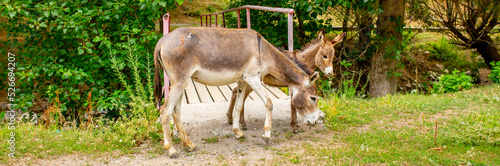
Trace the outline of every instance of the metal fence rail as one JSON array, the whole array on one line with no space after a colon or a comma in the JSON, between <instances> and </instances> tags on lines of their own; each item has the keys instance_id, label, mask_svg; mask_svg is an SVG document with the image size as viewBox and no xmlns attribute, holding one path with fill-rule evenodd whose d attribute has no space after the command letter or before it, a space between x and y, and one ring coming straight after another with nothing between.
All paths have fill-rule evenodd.
<instances>
[{"instance_id":1,"label":"metal fence rail","mask_svg":"<svg viewBox=\"0 0 500 166\"><path fill-rule=\"evenodd\" d=\"M212 16L215 16L215 26L218 26L218 15L222 15L222 27L225 27L225 13L233 11L237 11L237 24L238 28L241 28L240 17L240 10L241 10L245 9L246 11L247 29L251 29L250 13L250 9L268 11L273 12L286 13L288 17L288 45L289 51L293 51L293 18L294 10L289 8L266 7L262 6L248 5L246 5L236 8L234 8L215 13L204 14L200 15L200 26L204 27L203 21L203 17L205 17L205 26L208 27L212 27Z\"/></svg>"}]
</instances>

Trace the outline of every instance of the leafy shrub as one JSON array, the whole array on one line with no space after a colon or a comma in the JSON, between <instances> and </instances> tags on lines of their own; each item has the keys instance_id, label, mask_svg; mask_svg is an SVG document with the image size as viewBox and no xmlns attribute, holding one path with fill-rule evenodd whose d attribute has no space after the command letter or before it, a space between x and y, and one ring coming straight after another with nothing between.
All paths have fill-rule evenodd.
<instances>
[{"instance_id":1,"label":"leafy shrub","mask_svg":"<svg viewBox=\"0 0 500 166\"><path fill-rule=\"evenodd\" d=\"M198 17L202 14L201 11L202 10L196 9L198 10L194 10L188 11L187 15L190 16L194 17Z\"/></svg>"},{"instance_id":2,"label":"leafy shrub","mask_svg":"<svg viewBox=\"0 0 500 166\"><path fill-rule=\"evenodd\" d=\"M457 48L458 47L452 44L449 44L449 42L446 38L442 37L438 42L433 42L429 43L430 47L427 48L430 53L430 58L433 59L443 62L446 61L453 61L457 58L458 54L458 52L456 52Z\"/></svg>"},{"instance_id":3,"label":"leafy shrub","mask_svg":"<svg viewBox=\"0 0 500 166\"><path fill-rule=\"evenodd\" d=\"M465 89L469 89L473 87L473 86L472 82L475 80L471 77L473 76L468 75L465 73L459 73L461 72L455 69L450 76L450 74L444 74L439 77L439 81L433 83L433 93L441 93L454 92L459 91Z\"/></svg>"},{"instance_id":4,"label":"leafy shrub","mask_svg":"<svg viewBox=\"0 0 500 166\"><path fill-rule=\"evenodd\" d=\"M71 2L56 0L42 1L20 0L5 0L0 3L0 15L8 20L0 22L1 29L8 31L8 37L15 37L8 40L6 46L10 46L9 50L16 50L15 54L19 61L16 75L20 84L16 94L18 107L25 111L32 107L34 99L48 99L50 104L54 104L55 92L60 92L59 97L61 105L59 107L63 115L78 118L88 106L98 104L92 108L105 108L114 109L126 107L130 99L122 94L123 86L115 77L115 71L111 67L110 54L103 53L108 49L116 53L116 60L123 60L127 54L127 49L123 49L131 39L138 44L135 50L139 57L137 66L142 67L152 65L146 61L146 57L152 56L148 51L154 49L155 44L161 36L156 30L156 23L165 11L161 11L167 7L171 9L176 7L175 1L182 3L181 0L170 0L166 1L154 0L147 1L141 0L96 1L78 0ZM128 75L132 69L130 63L118 64L120 71ZM15 38L21 36L26 40L19 40ZM134 78L124 77L128 82Z\"/></svg>"},{"instance_id":5,"label":"leafy shrub","mask_svg":"<svg viewBox=\"0 0 500 166\"><path fill-rule=\"evenodd\" d=\"M481 56L478 53L473 51L472 54L463 54L458 51L463 49L453 44L450 44L452 41L447 40L447 39L443 37L436 42L431 42L425 45L421 45L420 48L429 51L429 60L436 60L442 63L448 70L452 70L456 69L461 70L475 70L486 66L483 61L475 57Z\"/></svg>"},{"instance_id":6,"label":"leafy shrub","mask_svg":"<svg viewBox=\"0 0 500 166\"><path fill-rule=\"evenodd\" d=\"M497 63L493 62L489 63L492 65L491 73L487 75L492 82L496 83L500 83L500 61L495 62Z\"/></svg>"},{"instance_id":7,"label":"leafy shrub","mask_svg":"<svg viewBox=\"0 0 500 166\"><path fill-rule=\"evenodd\" d=\"M208 11L210 12L214 12L217 10L211 5L210 4L207 8Z\"/></svg>"}]
</instances>

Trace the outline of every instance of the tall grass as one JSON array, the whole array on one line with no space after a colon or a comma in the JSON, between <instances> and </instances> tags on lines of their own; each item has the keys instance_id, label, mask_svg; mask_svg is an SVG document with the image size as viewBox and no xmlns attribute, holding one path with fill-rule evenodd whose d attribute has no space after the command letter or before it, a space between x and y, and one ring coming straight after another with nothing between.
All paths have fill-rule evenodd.
<instances>
[{"instance_id":1,"label":"tall grass","mask_svg":"<svg viewBox=\"0 0 500 166\"><path fill-rule=\"evenodd\" d=\"M121 82L132 100L129 104L130 108L129 110L120 112L121 117L120 122L112 126L115 133L123 137L121 142L124 140L132 145L138 142L141 142L145 140L149 137L149 133L154 133L161 131L156 119L160 116L154 104L152 75L152 70L150 67L151 61L148 57L147 63L144 68L140 68L143 64L139 64L139 55L135 51L134 43L129 41L128 45L122 46L129 51L128 52L126 59L130 67L132 77L134 78L134 82L130 84L125 80L126 75L122 71L123 67L119 64L125 63L116 58L115 53L111 52L111 60L112 66ZM145 71L144 73L140 71Z\"/></svg>"},{"instance_id":2,"label":"tall grass","mask_svg":"<svg viewBox=\"0 0 500 166\"><path fill-rule=\"evenodd\" d=\"M45 158L49 156L70 154L77 153L85 153L98 155L104 152L114 151L118 150L123 153L130 153L134 151L133 147L137 146L148 140L159 141L162 139L161 134L161 125L155 121L160 116L153 103L153 95L152 70L149 66L153 63L148 59L148 64L143 64L139 63L139 56L135 51L134 43L130 42L122 47L126 50L126 55L118 55L112 52L111 57L112 66L115 71L117 76L129 97L131 102L127 104L126 109L121 109L119 118L115 120L104 118L95 118L88 123L79 126L73 125L59 125L61 123L57 118L61 114L57 111L58 107L52 107L49 116L53 118L53 122L46 122L48 126L42 125L35 125L20 122L15 129L16 137L16 157ZM0 164L13 160L6 155L8 145L5 141L1 146ZM0 140L7 140L11 131L6 124L0 123ZM126 77L133 77L133 82L128 82ZM117 57L124 57L125 61L121 60Z\"/></svg>"}]
</instances>

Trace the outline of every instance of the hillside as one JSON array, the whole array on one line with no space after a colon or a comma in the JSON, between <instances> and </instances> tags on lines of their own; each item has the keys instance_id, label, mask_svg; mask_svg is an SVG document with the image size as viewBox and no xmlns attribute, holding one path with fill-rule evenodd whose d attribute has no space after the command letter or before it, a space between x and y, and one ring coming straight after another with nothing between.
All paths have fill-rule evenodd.
<instances>
[{"instance_id":1,"label":"hillside","mask_svg":"<svg viewBox=\"0 0 500 166\"><path fill-rule=\"evenodd\" d=\"M193 2L189 1L185 1L182 5L178 7L171 13L171 17L172 29L175 29L175 27L184 26L200 26L200 15L209 13L218 12L226 9L229 4L229 0L213 0L201 1L193 0Z\"/></svg>"}]
</instances>

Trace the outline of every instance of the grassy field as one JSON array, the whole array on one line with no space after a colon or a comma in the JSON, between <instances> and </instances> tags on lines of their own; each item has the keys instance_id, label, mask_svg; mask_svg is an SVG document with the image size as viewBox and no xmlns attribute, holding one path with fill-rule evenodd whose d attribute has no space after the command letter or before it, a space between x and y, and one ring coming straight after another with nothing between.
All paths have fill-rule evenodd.
<instances>
[{"instance_id":1,"label":"grassy field","mask_svg":"<svg viewBox=\"0 0 500 166\"><path fill-rule=\"evenodd\" d=\"M494 85L456 93L437 95L401 95L387 96L382 98L366 100L362 99L345 99L334 97L322 101L323 110L327 113L326 126L330 129L324 142L304 142L300 148L292 148L276 152L282 157L277 163L298 163L346 165L382 164L389 165L500 165L500 86Z\"/></svg>"}]
</instances>

